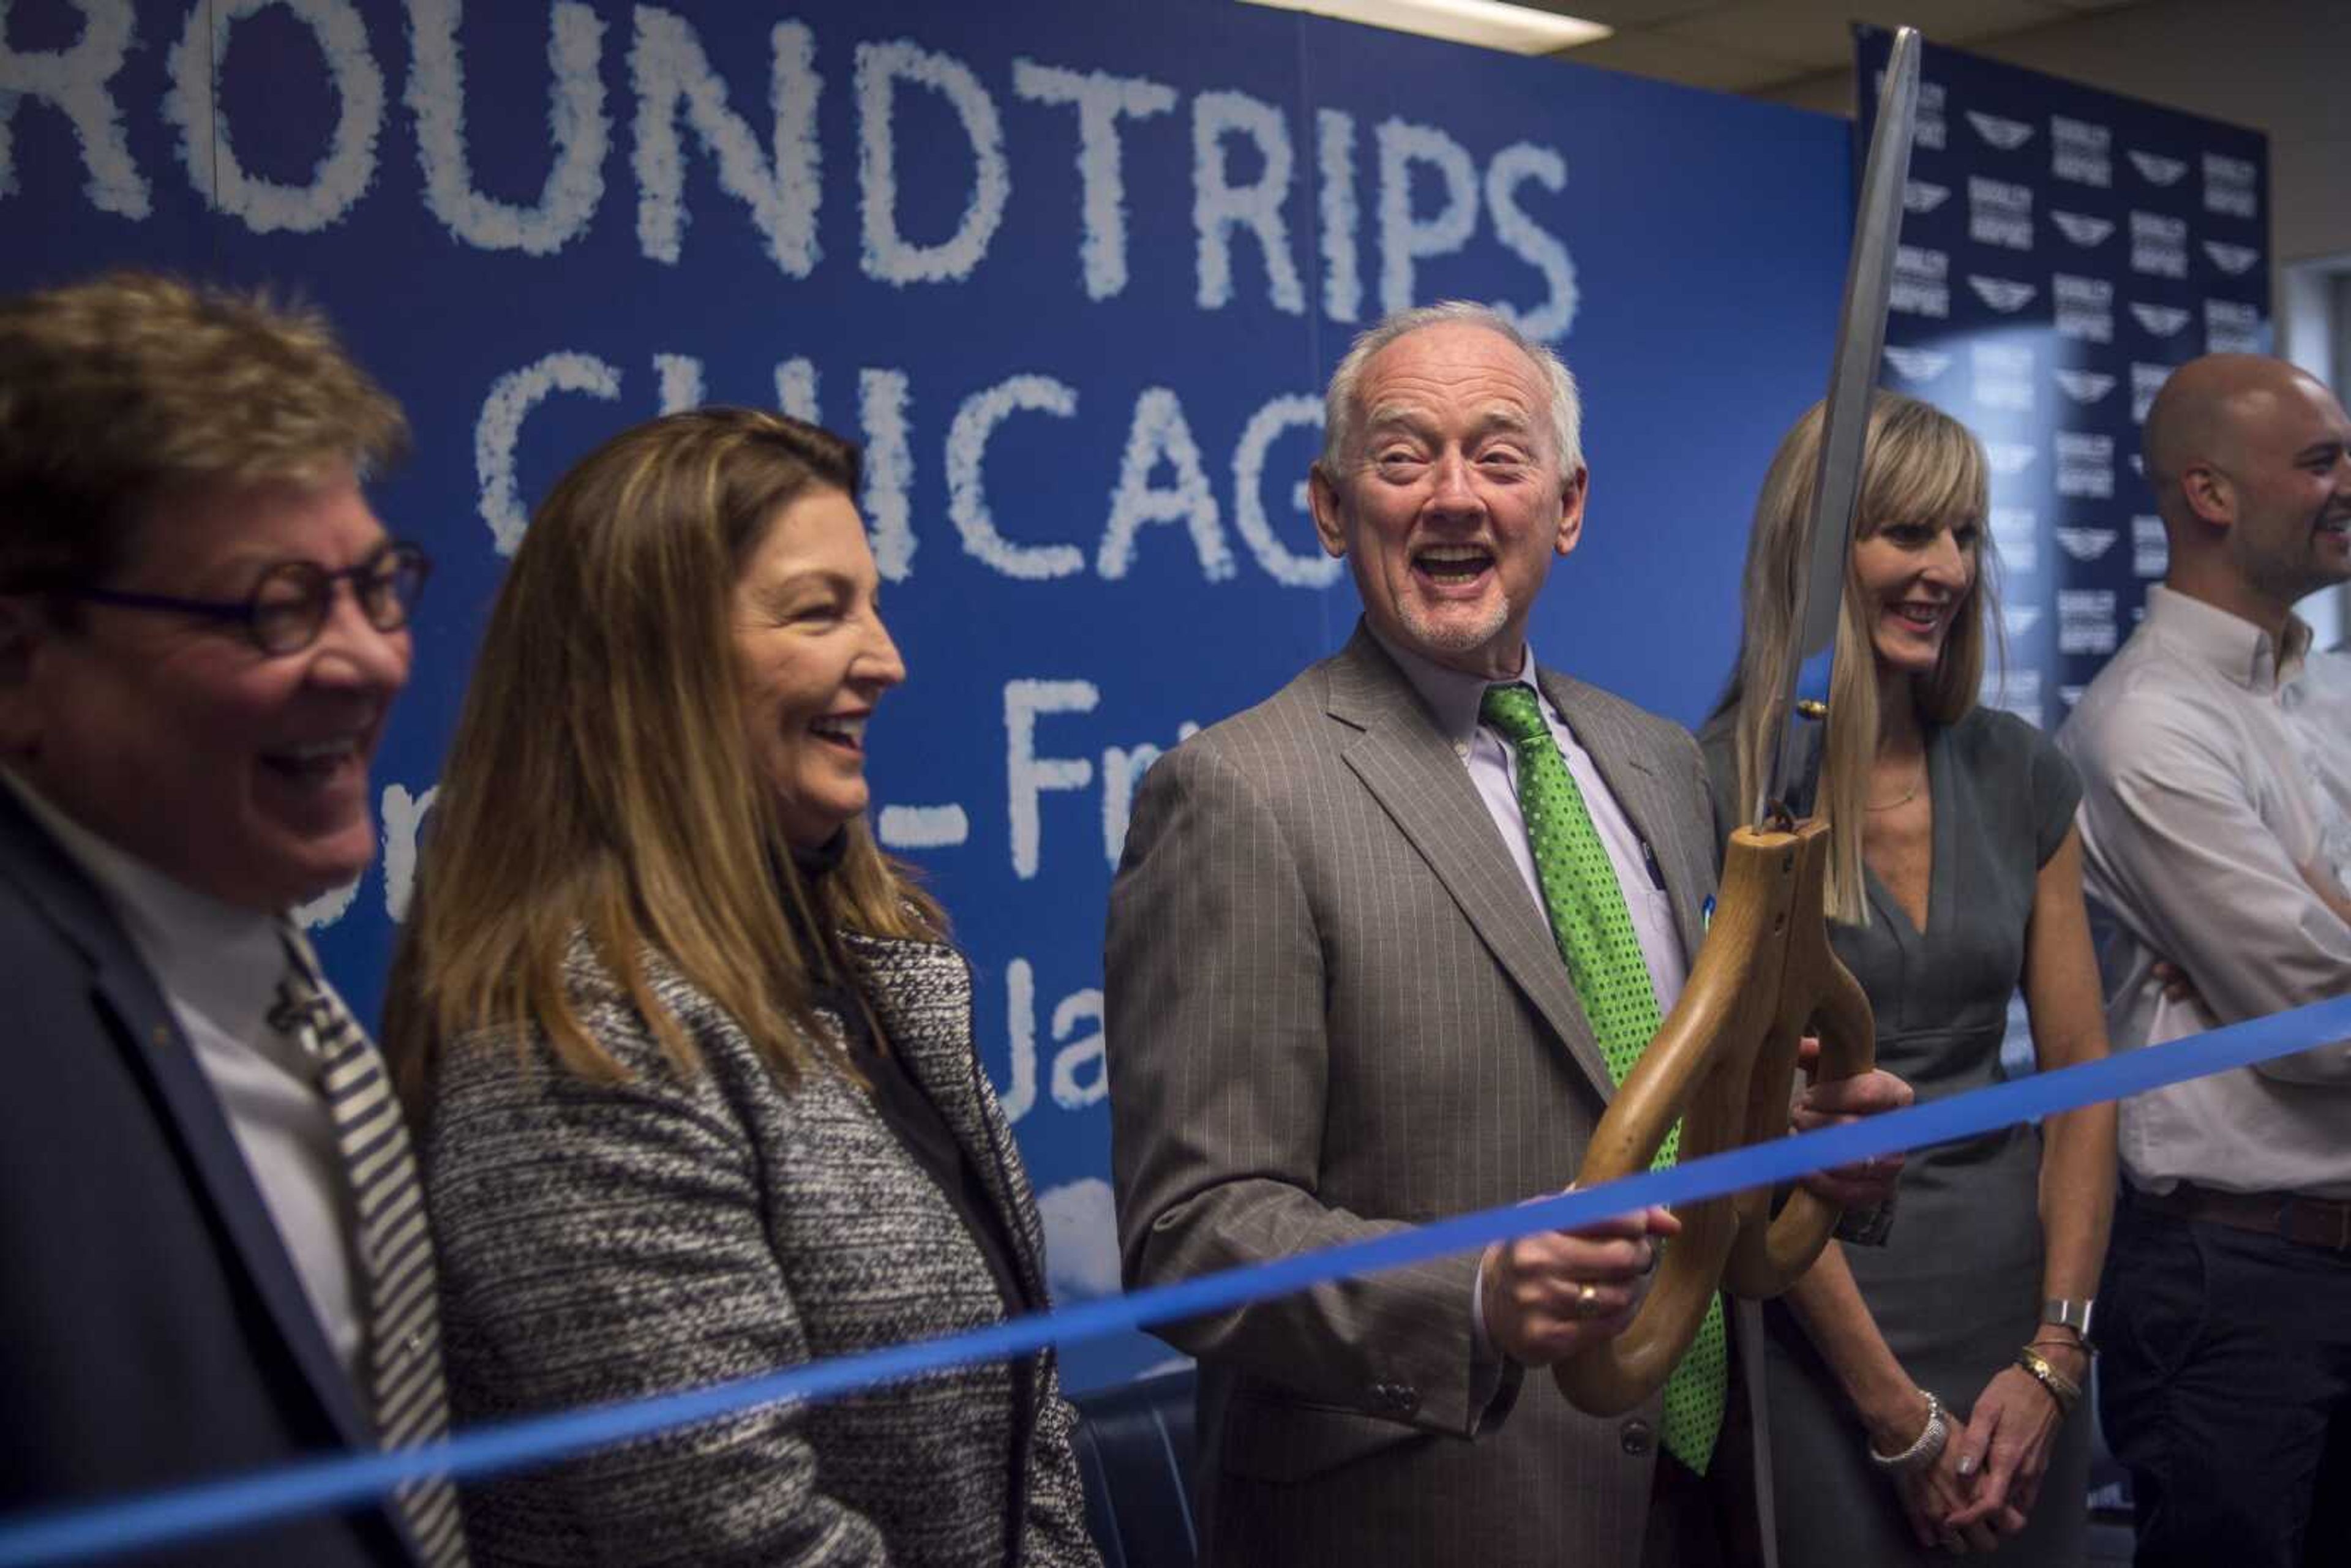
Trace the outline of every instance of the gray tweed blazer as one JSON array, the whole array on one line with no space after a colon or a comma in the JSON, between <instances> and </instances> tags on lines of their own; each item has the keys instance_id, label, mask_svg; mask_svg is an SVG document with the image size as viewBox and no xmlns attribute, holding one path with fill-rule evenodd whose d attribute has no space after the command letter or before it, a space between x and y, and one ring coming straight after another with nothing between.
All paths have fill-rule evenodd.
<instances>
[{"instance_id":1,"label":"gray tweed blazer","mask_svg":"<svg viewBox=\"0 0 2351 1568\"><path fill-rule=\"evenodd\" d=\"M1552 936L1466 770L1395 664L1363 631L1259 706L1207 729L1159 759L1140 790L1110 907L1105 999L1120 1234L1130 1284L1163 1283L1559 1190L1572 1179L1614 1086ZM1615 1420L1582 1416L1550 1384L1478 1353L1472 1314L1474 1253L1205 1316L1161 1332L1200 1359L1204 1560L1217 1563L1622 1566L1641 1563L1661 1399ZM1716 864L1705 769L1688 732L1583 683L1544 671L1538 677L1656 856L1687 949L1695 956ZM1733 1314L1745 1367L1759 1367L1760 1322L1750 1303Z\"/></svg>"},{"instance_id":2,"label":"gray tweed blazer","mask_svg":"<svg viewBox=\"0 0 2351 1568\"><path fill-rule=\"evenodd\" d=\"M637 1077L625 1084L590 1083L558 1067L543 1036L498 1031L457 1039L444 1053L422 1150L439 1252L449 1394L458 1420L472 1423L687 1388L1000 1320L1002 1300L964 1224L852 1082L822 1068L785 1093L737 1024L655 953L644 956L650 981L700 1050L708 1071L684 1081L583 941L567 972L589 1030ZM761 1409L479 1485L464 1498L476 1564L778 1564L1094 1565L1065 1404L1050 1352L1024 1368L987 1364L819 1406ZM1018 1268L1043 1298L1042 1233L1013 1137L972 1049L970 971L960 955L942 945L850 939L851 959L890 1041L942 1113L1008 1219Z\"/></svg>"}]
</instances>

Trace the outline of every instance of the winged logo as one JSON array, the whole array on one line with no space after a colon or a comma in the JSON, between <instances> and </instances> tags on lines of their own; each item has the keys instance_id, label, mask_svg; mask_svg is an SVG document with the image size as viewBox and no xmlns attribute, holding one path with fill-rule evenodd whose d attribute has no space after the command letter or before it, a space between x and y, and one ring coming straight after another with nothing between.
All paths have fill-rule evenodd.
<instances>
[{"instance_id":1,"label":"winged logo","mask_svg":"<svg viewBox=\"0 0 2351 1568\"><path fill-rule=\"evenodd\" d=\"M1952 356L1948 353L1922 348L1888 345L1884 348L1884 358L1904 379L1916 382L1930 381L1939 377L1949 365Z\"/></svg>"},{"instance_id":2,"label":"winged logo","mask_svg":"<svg viewBox=\"0 0 2351 1568\"><path fill-rule=\"evenodd\" d=\"M1988 307L2003 313L2012 313L2021 309L2037 296L2038 287L2021 281L1970 274L1967 280L1970 287Z\"/></svg>"},{"instance_id":3,"label":"winged logo","mask_svg":"<svg viewBox=\"0 0 2351 1568\"><path fill-rule=\"evenodd\" d=\"M1949 187L1912 179L1905 183L1904 204L1906 212L1923 214L1933 212L1946 201L1951 193Z\"/></svg>"},{"instance_id":4,"label":"winged logo","mask_svg":"<svg viewBox=\"0 0 2351 1568\"><path fill-rule=\"evenodd\" d=\"M2061 527L2054 530L2056 538L2068 555L2077 561L2086 562L2097 559L2109 550L2119 537L2118 530L2074 527Z\"/></svg>"},{"instance_id":5,"label":"winged logo","mask_svg":"<svg viewBox=\"0 0 2351 1568\"><path fill-rule=\"evenodd\" d=\"M2208 239L2202 246L2215 265L2230 275L2241 275L2248 271L2259 261L2261 254L2256 247Z\"/></svg>"},{"instance_id":6,"label":"winged logo","mask_svg":"<svg viewBox=\"0 0 2351 1568\"><path fill-rule=\"evenodd\" d=\"M2168 186L2178 182L2187 172L2189 166L2185 161L2132 149L2127 155L2145 180L2157 186Z\"/></svg>"},{"instance_id":7,"label":"winged logo","mask_svg":"<svg viewBox=\"0 0 2351 1568\"><path fill-rule=\"evenodd\" d=\"M1998 150L2011 151L2020 146L2032 135L2035 128L2029 123L1975 110L1969 110L1966 117L1982 141Z\"/></svg>"},{"instance_id":8,"label":"winged logo","mask_svg":"<svg viewBox=\"0 0 2351 1568\"><path fill-rule=\"evenodd\" d=\"M2063 391L2076 402L2085 404L2096 402L2107 395L2116 384L2116 378L2111 374L2076 370L2060 369L2054 371L2055 378Z\"/></svg>"},{"instance_id":9,"label":"winged logo","mask_svg":"<svg viewBox=\"0 0 2351 1568\"><path fill-rule=\"evenodd\" d=\"M2158 337L2176 336L2191 319L2191 313L2185 308L2144 302L2133 302L2128 306L2132 314L2147 332Z\"/></svg>"},{"instance_id":10,"label":"winged logo","mask_svg":"<svg viewBox=\"0 0 2351 1568\"><path fill-rule=\"evenodd\" d=\"M2059 210L2052 209L2050 214L2052 220L2065 237L2075 245L2085 247L2096 246L2112 234L2116 226L2112 220Z\"/></svg>"}]
</instances>

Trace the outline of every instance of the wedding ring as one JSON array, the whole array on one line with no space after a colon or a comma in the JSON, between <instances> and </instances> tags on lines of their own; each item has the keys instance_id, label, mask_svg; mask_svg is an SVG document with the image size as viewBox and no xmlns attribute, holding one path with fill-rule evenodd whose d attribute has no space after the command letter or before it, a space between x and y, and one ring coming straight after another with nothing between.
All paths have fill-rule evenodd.
<instances>
[{"instance_id":1,"label":"wedding ring","mask_svg":"<svg viewBox=\"0 0 2351 1568\"><path fill-rule=\"evenodd\" d=\"M1574 1311L1578 1320L1589 1320L1598 1314L1598 1292L1595 1286L1586 1281L1579 1287Z\"/></svg>"}]
</instances>

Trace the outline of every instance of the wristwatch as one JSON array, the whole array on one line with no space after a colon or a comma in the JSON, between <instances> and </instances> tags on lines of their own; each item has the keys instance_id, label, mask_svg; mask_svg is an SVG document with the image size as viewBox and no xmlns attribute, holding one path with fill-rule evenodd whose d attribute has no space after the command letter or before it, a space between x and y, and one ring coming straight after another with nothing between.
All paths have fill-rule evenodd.
<instances>
[{"instance_id":1,"label":"wristwatch","mask_svg":"<svg viewBox=\"0 0 2351 1568\"><path fill-rule=\"evenodd\" d=\"M2074 1329L2085 1345L2090 1344L2094 1303L2093 1299L2069 1299L2053 1298L2044 1301L2040 1316L2040 1322Z\"/></svg>"}]
</instances>

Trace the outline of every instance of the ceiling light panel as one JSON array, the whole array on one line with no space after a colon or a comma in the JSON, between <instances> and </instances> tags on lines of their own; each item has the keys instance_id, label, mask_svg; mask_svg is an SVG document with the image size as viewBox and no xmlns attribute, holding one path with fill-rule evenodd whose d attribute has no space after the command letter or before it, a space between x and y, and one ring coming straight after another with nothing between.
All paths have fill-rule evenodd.
<instances>
[{"instance_id":1,"label":"ceiling light panel","mask_svg":"<svg viewBox=\"0 0 2351 1568\"><path fill-rule=\"evenodd\" d=\"M1496 0L1242 0L1247 3L1314 14L1363 24L1527 55L1549 54L1608 37L1612 29L1602 24Z\"/></svg>"}]
</instances>

